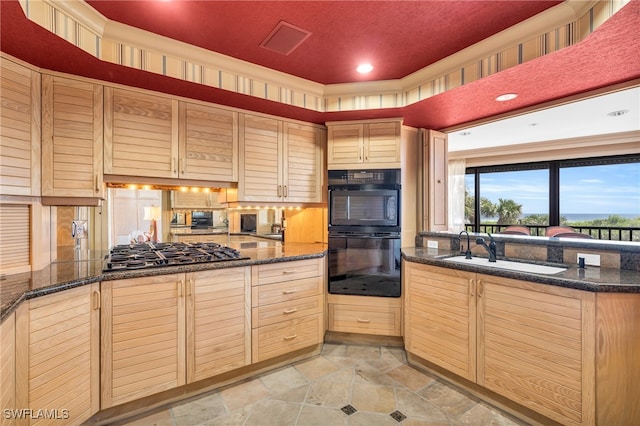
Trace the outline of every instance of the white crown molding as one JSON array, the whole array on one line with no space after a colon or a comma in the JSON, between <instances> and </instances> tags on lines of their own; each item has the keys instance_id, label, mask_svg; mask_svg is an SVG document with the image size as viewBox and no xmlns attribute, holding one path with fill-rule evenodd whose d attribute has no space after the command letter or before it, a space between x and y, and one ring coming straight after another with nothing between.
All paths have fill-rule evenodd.
<instances>
[{"instance_id":1,"label":"white crown molding","mask_svg":"<svg viewBox=\"0 0 640 426\"><path fill-rule=\"evenodd\" d=\"M325 85L214 52L107 19L83 0L20 0L26 15L30 7L39 12L27 17L53 33L73 42L72 38L56 29L49 16L61 14L73 21L80 30L94 34L100 42L88 42L76 34L77 39L85 42L78 46L102 60L158 73L158 59L162 58L171 64L171 70L166 75L235 92L318 111L338 111L406 106L450 89L442 81L464 68L484 60L502 51L577 21L600 1L594 0L568 0L529 19L422 69L400 79L357 83ZM185 70L190 67L204 69L210 74L224 74L225 84L208 81L202 76L189 75ZM599 0L603 3L611 3L610 9L618 10L630 0ZM146 55L155 59L155 65L146 65L143 60L131 59ZM113 49L128 52L119 56ZM420 90L424 87L433 89Z\"/></svg>"}]
</instances>

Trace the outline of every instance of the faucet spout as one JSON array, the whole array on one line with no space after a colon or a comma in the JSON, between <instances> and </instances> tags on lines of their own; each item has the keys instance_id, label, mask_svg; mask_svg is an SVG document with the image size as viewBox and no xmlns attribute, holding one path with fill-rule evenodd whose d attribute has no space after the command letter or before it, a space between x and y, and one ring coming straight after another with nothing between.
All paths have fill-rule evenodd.
<instances>
[{"instance_id":1,"label":"faucet spout","mask_svg":"<svg viewBox=\"0 0 640 426\"><path fill-rule=\"evenodd\" d=\"M460 232L459 237L461 238L463 233L466 234L467 238L467 242L465 254L465 259L472 259L472 257L470 247L470 238L469 233L465 230L464 230Z\"/></svg>"},{"instance_id":2,"label":"faucet spout","mask_svg":"<svg viewBox=\"0 0 640 426\"><path fill-rule=\"evenodd\" d=\"M481 237L477 238L476 243L477 244L482 245L488 253L489 255L489 262L496 262L496 243L494 239L491 235L492 234L488 234L490 241L488 245L485 240L485 239Z\"/></svg>"}]
</instances>

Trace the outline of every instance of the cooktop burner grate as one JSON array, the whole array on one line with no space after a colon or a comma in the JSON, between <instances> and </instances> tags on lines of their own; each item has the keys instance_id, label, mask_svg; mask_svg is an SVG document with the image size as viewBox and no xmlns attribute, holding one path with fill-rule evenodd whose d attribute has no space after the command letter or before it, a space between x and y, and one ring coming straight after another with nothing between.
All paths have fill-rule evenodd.
<instances>
[{"instance_id":1,"label":"cooktop burner grate","mask_svg":"<svg viewBox=\"0 0 640 426\"><path fill-rule=\"evenodd\" d=\"M107 272L158 267L165 266L224 261L248 259L235 249L215 243L150 243L123 245L115 245L104 259L103 272Z\"/></svg>"}]
</instances>

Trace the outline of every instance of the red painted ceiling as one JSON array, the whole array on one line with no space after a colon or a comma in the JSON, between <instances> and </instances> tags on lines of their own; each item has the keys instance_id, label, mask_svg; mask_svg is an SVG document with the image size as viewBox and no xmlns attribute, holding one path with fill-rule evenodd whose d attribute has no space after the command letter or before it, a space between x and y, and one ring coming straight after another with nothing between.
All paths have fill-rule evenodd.
<instances>
[{"instance_id":1,"label":"red painted ceiling","mask_svg":"<svg viewBox=\"0 0 640 426\"><path fill-rule=\"evenodd\" d=\"M524 0L510 3L507 8L504 1L268 1L158 1L88 0L89 4L110 19L223 54L324 84L346 83L355 81L399 79L562 2L557 0ZM281 20L310 32L311 36L287 56L259 47L261 43ZM364 78L355 71L357 64L362 61L373 63L375 70Z\"/></svg>"},{"instance_id":2,"label":"red painted ceiling","mask_svg":"<svg viewBox=\"0 0 640 426\"><path fill-rule=\"evenodd\" d=\"M353 71L356 61L365 57L375 64L376 70L367 79L379 80L402 77L553 5L559 1L458 1L386 1L312 1L257 2L245 1L91 1L92 6L109 18L245 60L322 83L362 81ZM446 128L640 78L640 38L637 33L640 23L640 0L630 2L581 43L468 84L403 108L331 113L321 113L196 84L103 62L94 58L26 19L17 0L1 0L0 47L2 51L39 67L261 112L318 123L337 120L404 116L406 125L437 129ZM287 57L258 46L281 19L313 34ZM494 102L495 95L515 91L520 95L516 100L502 103Z\"/></svg>"}]
</instances>

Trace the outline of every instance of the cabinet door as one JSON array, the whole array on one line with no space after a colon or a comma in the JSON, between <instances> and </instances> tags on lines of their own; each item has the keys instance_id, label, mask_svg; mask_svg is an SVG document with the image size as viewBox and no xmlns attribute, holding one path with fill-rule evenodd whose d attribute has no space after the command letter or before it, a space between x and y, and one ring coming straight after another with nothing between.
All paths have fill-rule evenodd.
<instances>
[{"instance_id":1,"label":"cabinet door","mask_svg":"<svg viewBox=\"0 0 640 426\"><path fill-rule=\"evenodd\" d=\"M356 165L362 164L364 160L364 148L363 144L364 138L364 126L361 124L346 124L342 125L332 125L328 127L328 169L344 169Z\"/></svg>"},{"instance_id":2,"label":"cabinet door","mask_svg":"<svg viewBox=\"0 0 640 426\"><path fill-rule=\"evenodd\" d=\"M364 162L370 165L368 167L391 168L401 168L400 157L400 146L401 126L401 122L383 122L381 123L370 123L365 125L364 130Z\"/></svg>"},{"instance_id":3,"label":"cabinet door","mask_svg":"<svg viewBox=\"0 0 640 426\"><path fill-rule=\"evenodd\" d=\"M104 122L105 129L104 140L104 174L151 177L178 178L178 101L165 97L108 87L104 88L105 105Z\"/></svg>"},{"instance_id":4,"label":"cabinet door","mask_svg":"<svg viewBox=\"0 0 640 426\"><path fill-rule=\"evenodd\" d=\"M16 318L16 341L18 345L16 363L16 381L17 385L16 406L20 408L29 408L35 411L42 409L58 410L52 414L59 420L51 419L53 424L63 418L65 424L81 424L99 410L99 303L98 284L92 284L33 299L28 303L28 309L19 309Z\"/></svg>"},{"instance_id":5,"label":"cabinet door","mask_svg":"<svg viewBox=\"0 0 640 426\"><path fill-rule=\"evenodd\" d=\"M189 383L210 377L247 365L251 363L251 333L249 313L250 299L250 267L242 267L198 272L187 275L187 382Z\"/></svg>"},{"instance_id":6,"label":"cabinet door","mask_svg":"<svg viewBox=\"0 0 640 426\"><path fill-rule=\"evenodd\" d=\"M180 102L180 115L179 178L213 181L236 182L238 178L238 113L225 109L184 102Z\"/></svg>"},{"instance_id":7,"label":"cabinet door","mask_svg":"<svg viewBox=\"0 0 640 426\"><path fill-rule=\"evenodd\" d=\"M478 342L478 384L563 424L595 424L595 404L594 368L595 344L595 293L538 284L491 276L478 274L478 309L479 317L478 332L481 337Z\"/></svg>"},{"instance_id":8,"label":"cabinet door","mask_svg":"<svg viewBox=\"0 0 640 426\"><path fill-rule=\"evenodd\" d=\"M42 196L105 198L102 182L103 162L103 89L100 85L65 78L42 75L43 126L42 149Z\"/></svg>"},{"instance_id":9,"label":"cabinet door","mask_svg":"<svg viewBox=\"0 0 640 426\"><path fill-rule=\"evenodd\" d=\"M423 133L423 166L425 169L423 185L425 189L423 210L424 218L423 229L430 231L446 231L448 228L448 163L447 156L448 148L447 135L432 130Z\"/></svg>"},{"instance_id":10,"label":"cabinet door","mask_svg":"<svg viewBox=\"0 0 640 426\"><path fill-rule=\"evenodd\" d=\"M406 350L474 382L476 378L476 315L475 274L467 272L412 263L405 263L404 279L405 285L405 344Z\"/></svg>"},{"instance_id":11,"label":"cabinet door","mask_svg":"<svg viewBox=\"0 0 640 426\"><path fill-rule=\"evenodd\" d=\"M184 274L167 275L102 282L102 315L101 320L102 356L101 360L102 408L106 408L144 397L185 384L185 329Z\"/></svg>"},{"instance_id":12,"label":"cabinet door","mask_svg":"<svg viewBox=\"0 0 640 426\"><path fill-rule=\"evenodd\" d=\"M240 116L240 167L238 187L238 195L239 201L258 201L265 202L282 200L283 189L282 184L282 122L274 119L244 114Z\"/></svg>"},{"instance_id":13,"label":"cabinet door","mask_svg":"<svg viewBox=\"0 0 640 426\"><path fill-rule=\"evenodd\" d=\"M322 130L312 126L302 124L284 123L284 154L285 158L283 164L284 168L283 197L281 201L318 203L322 201L322 189L323 177L321 140Z\"/></svg>"},{"instance_id":14,"label":"cabinet door","mask_svg":"<svg viewBox=\"0 0 640 426\"><path fill-rule=\"evenodd\" d=\"M41 171L40 160L41 134L40 130L41 116L41 106L40 95L41 87L39 74L4 58L0 58L0 100L2 107L0 111L0 150L2 154L0 158L0 195L15 195L40 196L40 175Z\"/></svg>"},{"instance_id":15,"label":"cabinet door","mask_svg":"<svg viewBox=\"0 0 640 426\"><path fill-rule=\"evenodd\" d=\"M171 207L174 209L186 209L201 208L205 209L220 208L224 208L224 204L226 201L226 191L198 192L185 191L185 192L179 190L177 191L171 191Z\"/></svg>"},{"instance_id":16,"label":"cabinet door","mask_svg":"<svg viewBox=\"0 0 640 426\"><path fill-rule=\"evenodd\" d=\"M4 320L0 326L0 376L2 379L0 382L0 408L3 410L17 408L16 401L16 390L15 371L16 365L15 314L13 313ZM11 426L16 424L16 419L9 416L1 415L0 422L1 426Z\"/></svg>"}]
</instances>

